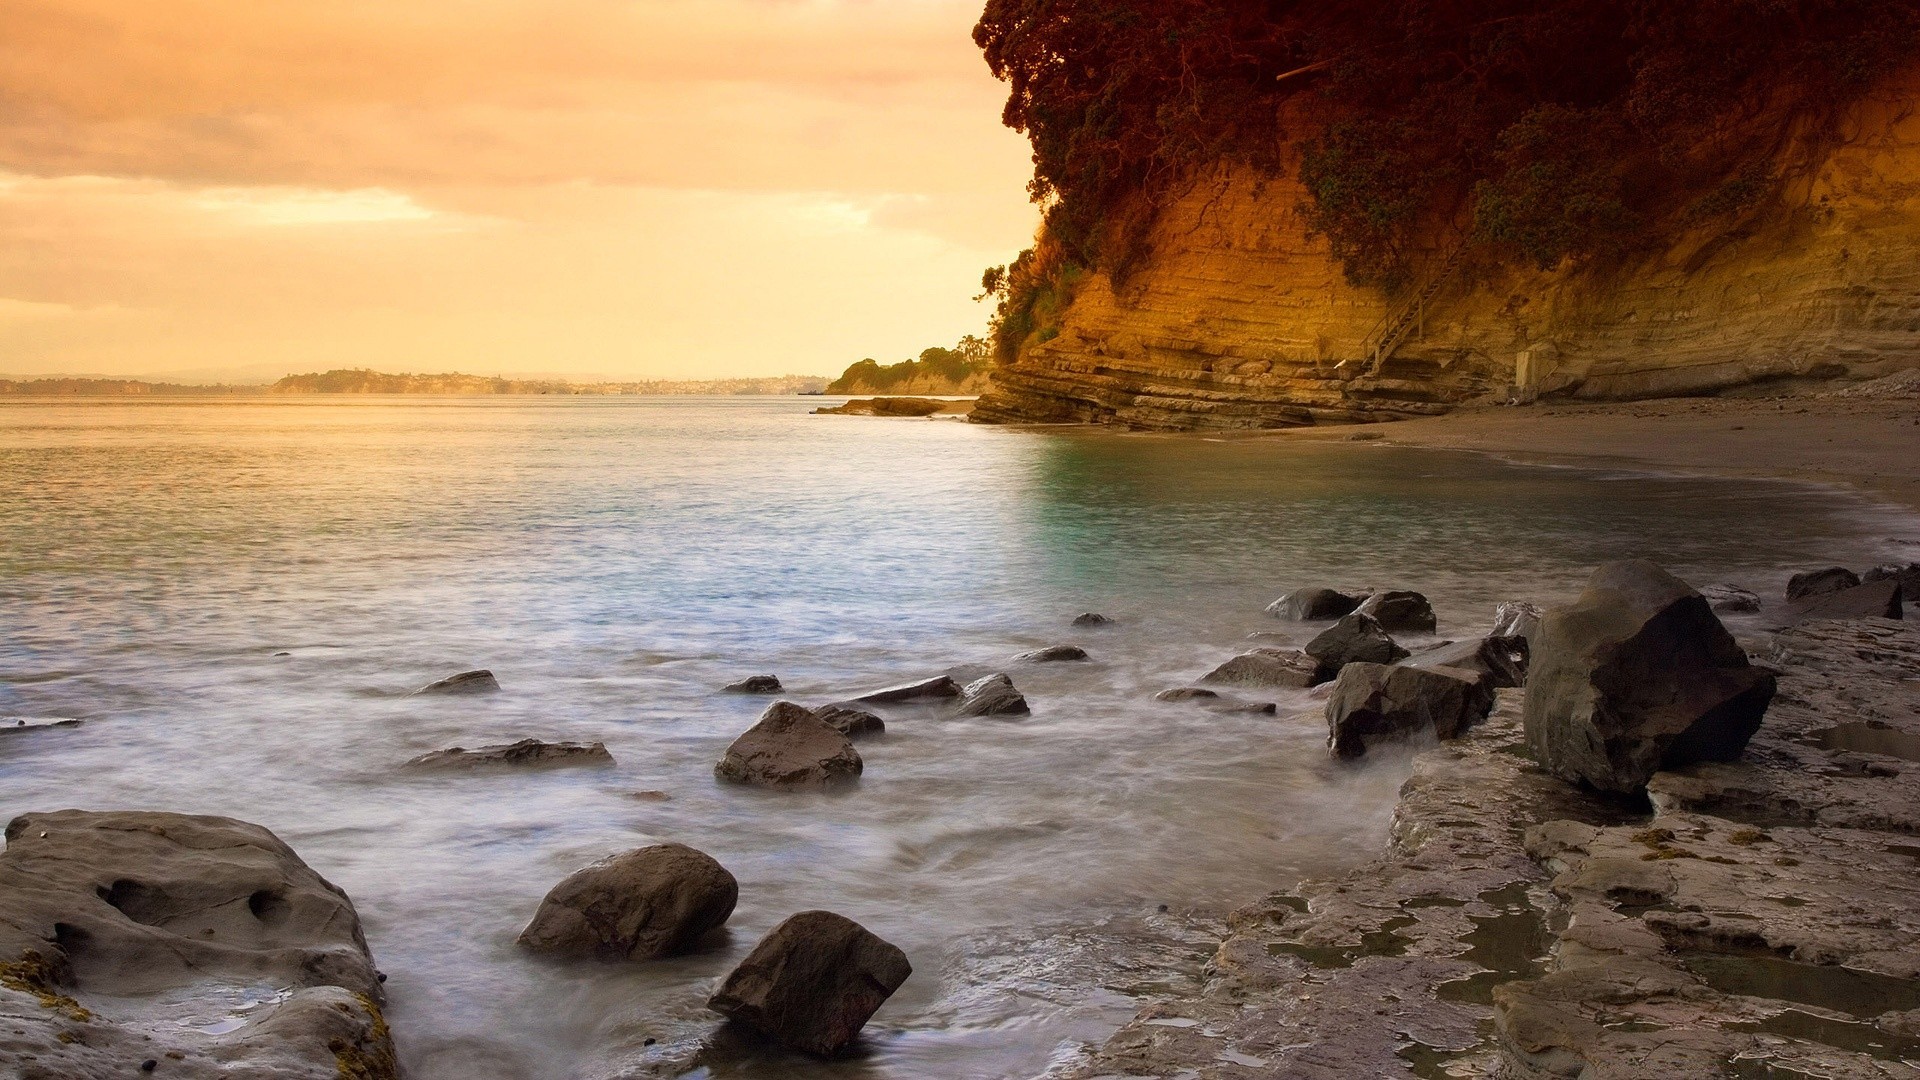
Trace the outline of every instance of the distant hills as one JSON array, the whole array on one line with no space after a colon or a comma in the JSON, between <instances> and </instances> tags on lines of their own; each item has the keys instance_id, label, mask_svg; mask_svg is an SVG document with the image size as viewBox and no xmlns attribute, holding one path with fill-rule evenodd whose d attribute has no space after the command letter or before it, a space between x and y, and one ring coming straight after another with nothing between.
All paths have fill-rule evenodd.
<instances>
[{"instance_id":1,"label":"distant hills","mask_svg":"<svg viewBox=\"0 0 1920 1080\"><path fill-rule=\"evenodd\" d=\"M561 380L529 380L450 373L434 374L388 374L365 369L337 369L325 372L290 375L268 385L193 385L96 378L42 378L18 380L0 379L0 396L69 397L115 397L209 395L248 396L323 394L398 395L682 395L771 396L821 393L829 383L825 377L791 375L774 377L703 380L647 380L628 382L573 383Z\"/></svg>"},{"instance_id":2,"label":"distant hills","mask_svg":"<svg viewBox=\"0 0 1920 1080\"><path fill-rule=\"evenodd\" d=\"M991 362L991 345L983 339L969 334L951 349L935 347L924 350L919 357L884 366L872 359L864 359L848 367L841 377L826 387L827 392L835 394L930 395L976 395L985 391Z\"/></svg>"}]
</instances>

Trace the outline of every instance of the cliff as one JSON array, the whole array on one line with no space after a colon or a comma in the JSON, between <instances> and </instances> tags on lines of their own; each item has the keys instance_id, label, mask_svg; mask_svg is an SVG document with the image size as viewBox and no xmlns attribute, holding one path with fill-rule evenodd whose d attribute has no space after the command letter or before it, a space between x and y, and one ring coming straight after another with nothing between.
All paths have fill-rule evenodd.
<instances>
[{"instance_id":1,"label":"cliff","mask_svg":"<svg viewBox=\"0 0 1920 1080\"><path fill-rule=\"evenodd\" d=\"M1504 265L1438 236L1419 260L1414 283L1401 298L1349 284L1326 242L1311 235L1299 208L1306 198L1296 154L1272 177L1222 165L1193 180L1157 211L1144 260L1119 287L1103 272L1079 280L1056 319L1030 333L1012 361L998 366L973 418L985 422L1101 422L1146 429L1255 428L1431 415L1468 402L1538 397L1600 400L1717 392L1777 380L1870 378L1920 362L1920 67L1851 106L1835 143L1796 142L1778 155L1785 183L1737 219L1690 227L1678 217L1657 232L1667 240L1628 259L1543 271ZM1368 358L1382 324L1430 287L1434 290L1405 337L1384 359Z\"/></svg>"}]
</instances>

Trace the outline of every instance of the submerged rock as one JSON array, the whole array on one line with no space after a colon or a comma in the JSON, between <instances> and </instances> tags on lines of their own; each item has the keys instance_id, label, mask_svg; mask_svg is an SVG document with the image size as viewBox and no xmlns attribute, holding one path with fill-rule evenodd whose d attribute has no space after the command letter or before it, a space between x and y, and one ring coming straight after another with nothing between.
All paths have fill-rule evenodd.
<instances>
[{"instance_id":1,"label":"submerged rock","mask_svg":"<svg viewBox=\"0 0 1920 1080\"><path fill-rule=\"evenodd\" d=\"M943 675L935 678L892 686L860 695L851 699L852 703L887 704L958 697L961 693L961 686L950 677Z\"/></svg>"},{"instance_id":2,"label":"submerged rock","mask_svg":"<svg viewBox=\"0 0 1920 1080\"><path fill-rule=\"evenodd\" d=\"M1750 591L1731 584L1720 583L1701 586L1698 591L1708 602L1711 609L1718 613L1753 613L1761 610L1761 598Z\"/></svg>"},{"instance_id":3,"label":"submerged rock","mask_svg":"<svg viewBox=\"0 0 1920 1080\"><path fill-rule=\"evenodd\" d=\"M869 711L856 708L848 703L832 703L812 710L821 721L852 739L885 733L885 725L882 718Z\"/></svg>"},{"instance_id":4,"label":"submerged rock","mask_svg":"<svg viewBox=\"0 0 1920 1080\"><path fill-rule=\"evenodd\" d=\"M783 691L783 686L778 678L772 675L754 675L722 687L722 692L748 694L776 694Z\"/></svg>"},{"instance_id":5,"label":"submerged rock","mask_svg":"<svg viewBox=\"0 0 1920 1080\"><path fill-rule=\"evenodd\" d=\"M864 763L846 735L819 719L813 712L791 702L777 701L767 708L757 724L733 742L715 767L716 777L724 781L781 788L826 787L851 782L861 774Z\"/></svg>"},{"instance_id":6,"label":"submerged rock","mask_svg":"<svg viewBox=\"0 0 1920 1080\"><path fill-rule=\"evenodd\" d=\"M150 812L65 811L21 815L8 824L0 871L0 1058L24 1069L20 1076L80 1080L137 1075L142 1060L165 1061L164 1075L200 1079L244 1075L287 1080L329 1080L345 1074L368 1080L397 1080L394 1047L381 1011L382 989L352 902L267 830L235 819ZM288 988L283 997L251 1011L228 1032L212 1033L123 1007L128 997L162 994L188 999L261 983Z\"/></svg>"},{"instance_id":7,"label":"submerged rock","mask_svg":"<svg viewBox=\"0 0 1920 1080\"><path fill-rule=\"evenodd\" d=\"M1279 618L1296 621L1317 621L1337 619L1350 613L1360 606L1361 599L1323 586L1295 590L1284 595L1267 607L1267 613Z\"/></svg>"},{"instance_id":8,"label":"submerged rock","mask_svg":"<svg viewBox=\"0 0 1920 1080\"><path fill-rule=\"evenodd\" d=\"M1021 653L1012 658L1017 662L1030 663L1042 663L1088 661L1089 656L1085 650L1077 646L1069 645L1057 645L1042 649Z\"/></svg>"},{"instance_id":9,"label":"submerged rock","mask_svg":"<svg viewBox=\"0 0 1920 1080\"><path fill-rule=\"evenodd\" d=\"M1115 620L1102 614L1091 612L1086 612L1074 618L1070 624L1075 627L1086 628L1102 627L1112 625Z\"/></svg>"},{"instance_id":10,"label":"submerged rock","mask_svg":"<svg viewBox=\"0 0 1920 1080\"><path fill-rule=\"evenodd\" d=\"M1417 653L1404 662L1407 667L1426 669L1446 668L1461 669L1478 673L1490 688L1516 688L1524 685L1530 651L1526 637L1513 636L1480 638L1446 644Z\"/></svg>"},{"instance_id":11,"label":"submerged rock","mask_svg":"<svg viewBox=\"0 0 1920 1080\"><path fill-rule=\"evenodd\" d=\"M1318 661L1322 679L1333 677L1345 664L1357 662L1391 664L1407 657L1409 652L1398 645L1372 616L1356 612L1343 617L1332 627L1314 638L1305 647L1304 652Z\"/></svg>"},{"instance_id":12,"label":"submerged rock","mask_svg":"<svg viewBox=\"0 0 1920 1080\"><path fill-rule=\"evenodd\" d=\"M1029 705L1023 695L1017 690L1009 676L1002 674L994 674L979 679L965 687L955 715L963 717L1024 716L1030 713Z\"/></svg>"},{"instance_id":13,"label":"submerged rock","mask_svg":"<svg viewBox=\"0 0 1920 1080\"><path fill-rule=\"evenodd\" d=\"M1810 595L1792 605L1786 617L1789 625L1816 619L1904 618L1900 582L1890 577L1873 582L1842 590Z\"/></svg>"},{"instance_id":14,"label":"submerged rock","mask_svg":"<svg viewBox=\"0 0 1920 1080\"><path fill-rule=\"evenodd\" d=\"M1162 691L1155 695L1155 700L1168 703L1196 703L1210 711L1225 714L1249 714L1272 715L1277 714L1277 705L1273 703L1249 702L1226 698L1214 690L1195 687L1184 687Z\"/></svg>"},{"instance_id":15,"label":"submerged rock","mask_svg":"<svg viewBox=\"0 0 1920 1080\"><path fill-rule=\"evenodd\" d=\"M645 960L686 952L705 934L723 924L733 911L739 894L736 879L712 857L686 845L671 843L642 848L601 860L570 875L550 891L517 942L536 952L570 957Z\"/></svg>"},{"instance_id":16,"label":"submerged rock","mask_svg":"<svg viewBox=\"0 0 1920 1080\"><path fill-rule=\"evenodd\" d=\"M1373 617L1388 633L1405 633L1428 634L1435 632L1437 622L1431 605L1426 597L1418 592L1400 590L1374 593L1358 606L1357 612Z\"/></svg>"},{"instance_id":17,"label":"submerged rock","mask_svg":"<svg viewBox=\"0 0 1920 1080\"><path fill-rule=\"evenodd\" d=\"M499 691L500 685L491 670L479 669L460 673L430 683L412 692L410 696L431 695L455 695L489 693Z\"/></svg>"},{"instance_id":18,"label":"submerged rock","mask_svg":"<svg viewBox=\"0 0 1920 1080\"><path fill-rule=\"evenodd\" d=\"M1201 682L1219 685L1235 685L1276 688L1306 688L1326 680L1321 661L1298 650L1276 649L1256 649L1232 658L1202 677Z\"/></svg>"},{"instance_id":19,"label":"submerged rock","mask_svg":"<svg viewBox=\"0 0 1920 1080\"><path fill-rule=\"evenodd\" d=\"M1626 561L1601 566L1573 605L1550 612L1534 644L1525 703L1526 738L1540 764L1558 775L1607 791L1638 792L1657 770L1702 761L1728 761L1737 757L1758 727L1776 688L1773 673L1754 667L1699 594L1649 561Z\"/></svg>"},{"instance_id":20,"label":"submerged rock","mask_svg":"<svg viewBox=\"0 0 1920 1080\"><path fill-rule=\"evenodd\" d=\"M849 919L825 910L798 913L775 927L731 973L708 1002L709 1008L798 1050L817 1055L832 1055L849 1045L876 1010L906 981L913 969L902 951Z\"/></svg>"},{"instance_id":21,"label":"submerged rock","mask_svg":"<svg viewBox=\"0 0 1920 1080\"><path fill-rule=\"evenodd\" d=\"M1831 567L1823 569L1794 574L1789 581L1785 595L1788 600L1797 600L1812 596L1836 592L1852 588L1862 583L1860 579L1853 571L1839 567Z\"/></svg>"},{"instance_id":22,"label":"submerged rock","mask_svg":"<svg viewBox=\"0 0 1920 1080\"><path fill-rule=\"evenodd\" d=\"M1326 706L1330 748L1340 757L1358 757L1377 743L1430 732L1439 740L1451 740L1488 715L1494 703L1493 689L1479 672L1443 667L1425 668L1360 662L1347 665L1341 671Z\"/></svg>"},{"instance_id":23,"label":"submerged rock","mask_svg":"<svg viewBox=\"0 0 1920 1080\"><path fill-rule=\"evenodd\" d=\"M412 769L450 771L495 768L595 767L613 765L614 759L603 743L547 742L529 738L509 744L495 744L470 749L458 746L428 753L407 761L403 766Z\"/></svg>"}]
</instances>

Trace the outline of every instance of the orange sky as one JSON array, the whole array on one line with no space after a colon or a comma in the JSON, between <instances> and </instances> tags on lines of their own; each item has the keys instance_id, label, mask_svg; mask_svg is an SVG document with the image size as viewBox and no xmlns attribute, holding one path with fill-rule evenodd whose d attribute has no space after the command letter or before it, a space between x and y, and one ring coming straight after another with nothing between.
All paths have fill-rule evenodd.
<instances>
[{"instance_id":1,"label":"orange sky","mask_svg":"<svg viewBox=\"0 0 1920 1080\"><path fill-rule=\"evenodd\" d=\"M983 327L986 308L971 301L983 266L1005 262L1029 240L1037 216L1023 196L1029 169L1025 141L996 123L1003 96L968 39L980 0L3 0L0 46L0 374L81 373L235 378L337 367L658 377L836 372L861 356L900 359Z\"/></svg>"}]
</instances>

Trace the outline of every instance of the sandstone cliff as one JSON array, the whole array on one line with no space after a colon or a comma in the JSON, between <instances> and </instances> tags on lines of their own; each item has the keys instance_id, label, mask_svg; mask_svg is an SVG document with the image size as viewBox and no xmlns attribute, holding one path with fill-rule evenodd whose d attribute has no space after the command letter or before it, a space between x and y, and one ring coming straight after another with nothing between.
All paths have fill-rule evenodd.
<instances>
[{"instance_id":1,"label":"sandstone cliff","mask_svg":"<svg viewBox=\"0 0 1920 1080\"><path fill-rule=\"evenodd\" d=\"M1080 281L1056 323L1036 329L1013 362L999 366L973 417L984 422L1067 421L1114 423L1146 429L1265 427L1436 414L1460 403L1536 396L1611 399L1714 392L1774 380L1876 377L1920 360L1920 68L1852 107L1837 145L1794 145L1780 155L1787 182L1738 220L1666 230L1672 241L1619 265L1546 271L1512 268L1464 250L1452 239L1436 238L1411 293L1438 284L1417 325L1383 362L1367 358L1379 326L1409 301L1348 283L1324 241L1311 237L1297 208L1305 196L1292 161L1276 179L1223 167L1196 180L1157 216L1148 257L1118 290L1104 273Z\"/></svg>"}]
</instances>

